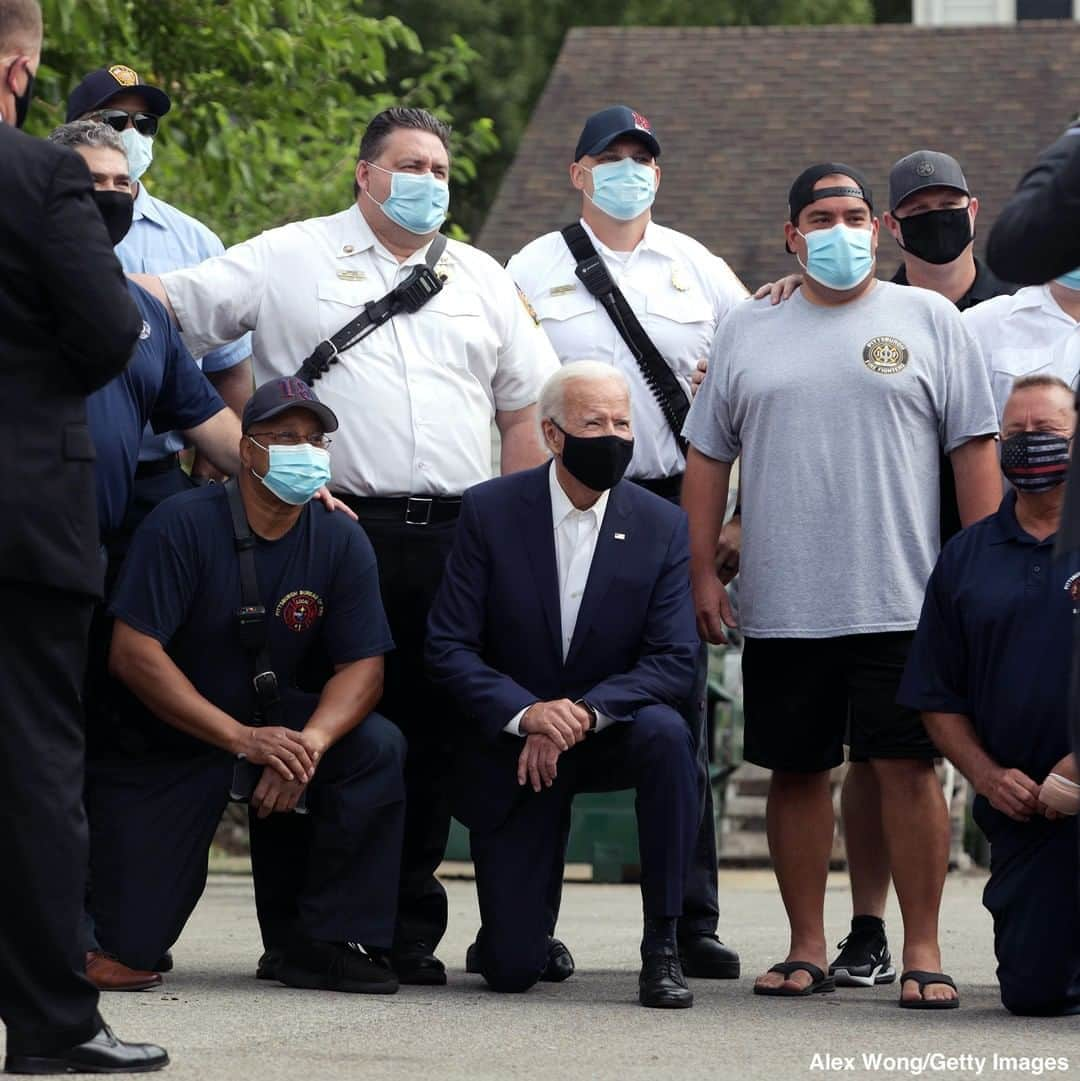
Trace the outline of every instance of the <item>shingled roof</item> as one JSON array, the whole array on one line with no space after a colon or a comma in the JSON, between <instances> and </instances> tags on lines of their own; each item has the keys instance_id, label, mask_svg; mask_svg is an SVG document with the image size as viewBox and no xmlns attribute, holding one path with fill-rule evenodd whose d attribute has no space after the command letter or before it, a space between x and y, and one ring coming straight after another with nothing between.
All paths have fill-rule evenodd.
<instances>
[{"instance_id":1,"label":"shingled roof","mask_svg":"<svg viewBox=\"0 0 1080 1081\"><path fill-rule=\"evenodd\" d=\"M925 146L957 156L981 205L977 230L984 242L995 214L1039 150L1057 136L1080 105L1080 23L1030 22L1008 27L923 28L904 25L741 28L581 28L570 31L477 242L502 261L534 237L575 219L579 203L567 180L567 168L585 115L616 102L627 104L647 115L662 145L663 179L655 210L657 221L692 235L725 258L751 287L795 268L784 252L781 229L790 182L800 169L818 160L841 160L864 169L873 187L878 214L887 209L887 169L900 156ZM884 235L879 272L891 274L898 263L894 241Z\"/></svg>"}]
</instances>

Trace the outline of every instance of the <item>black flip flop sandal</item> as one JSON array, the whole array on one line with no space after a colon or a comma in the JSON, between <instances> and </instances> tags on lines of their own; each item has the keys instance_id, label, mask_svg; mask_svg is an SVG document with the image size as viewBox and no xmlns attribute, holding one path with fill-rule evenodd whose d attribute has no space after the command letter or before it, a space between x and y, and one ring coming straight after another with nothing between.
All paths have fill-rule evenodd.
<instances>
[{"instance_id":1,"label":"black flip flop sandal","mask_svg":"<svg viewBox=\"0 0 1080 1081\"><path fill-rule=\"evenodd\" d=\"M790 961L774 965L767 971L779 973L788 979L794 972L804 971L811 976L812 982L803 989L798 991L787 990L780 987L772 988L753 986L753 994L776 997L804 997L820 993L835 992L835 981L817 966L811 963L798 961Z\"/></svg>"},{"instance_id":2,"label":"black flip flop sandal","mask_svg":"<svg viewBox=\"0 0 1080 1081\"><path fill-rule=\"evenodd\" d=\"M928 1010L938 1010L955 1009L959 1007L959 994L955 999L941 1000L927 1000L921 997L926 986L933 984L943 984L957 990L954 980L948 974L931 972L920 970L911 970L900 974L901 991L906 980L913 980L918 984L920 992L920 998L912 1000L899 999L900 1008Z\"/></svg>"}]
</instances>

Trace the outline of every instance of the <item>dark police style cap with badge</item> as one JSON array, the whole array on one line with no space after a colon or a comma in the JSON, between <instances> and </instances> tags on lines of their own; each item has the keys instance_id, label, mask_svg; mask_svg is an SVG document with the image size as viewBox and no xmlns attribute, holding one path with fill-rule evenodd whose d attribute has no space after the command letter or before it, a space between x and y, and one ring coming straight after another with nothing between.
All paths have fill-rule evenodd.
<instances>
[{"instance_id":1,"label":"dark police style cap with badge","mask_svg":"<svg viewBox=\"0 0 1080 1081\"><path fill-rule=\"evenodd\" d=\"M788 197L789 217L792 224L797 225L802 210L816 201L837 196L852 197L864 200L872 214L874 209L871 190L862 171L841 162L826 162L812 165L799 174L791 186ZM848 178L854 183L826 187L815 190L815 185L825 177L834 175ZM793 251L785 242L785 249L790 255Z\"/></svg>"},{"instance_id":2,"label":"dark police style cap with badge","mask_svg":"<svg viewBox=\"0 0 1080 1081\"><path fill-rule=\"evenodd\" d=\"M245 406L242 417L242 431L247 433L253 425L272 418L291 409L301 408L307 410L316 416L325 432L337 431L339 424L338 419L332 410L320 401L309 384L296 377L273 379L259 386Z\"/></svg>"},{"instance_id":3,"label":"dark police style cap with badge","mask_svg":"<svg viewBox=\"0 0 1080 1081\"><path fill-rule=\"evenodd\" d=\"M598 111L587 118L575 149L574 162L580 161L583 156L597 156L619 137L632 136L640 140L650 151L655 159L660 156L660 145L653 133L651 124L643 115L621 104Z\"/></svg>"},{"instance_id":4,"label":"dark police style cap with badge","mask_svg":"<svg viewBox=\"0 0 1080 1081\"><path fill-rule=\"evenodd\" d=\"M930 210L896 219L900 227L903 250L928 263L942 265L955 261L973 240L974 234L968 206ZM893 213L909 197L930 188L950 188L971 199L967 181L958 162L948 154L927 150L918 150L900 159L891 169L889 209Z\"/></svg>"},{"instance_id":5,"label":"dark police style cap with badge","mask_svg":"<svg viewBox=\"0 0 1080 1081\"><path fill-rule=\"evenodd\" d=\"M96 110L107 104L113 97L126 92L135 93L144 99L153 124L154 131L143 131L142 134L153 135L157 128L156 119L166 114L171 109L171 101L168 95L159 88L143 82L135 70L125 65L118 64L89 72L68 96L66 121L70 122Z\"/></svg>"}]
</instances>

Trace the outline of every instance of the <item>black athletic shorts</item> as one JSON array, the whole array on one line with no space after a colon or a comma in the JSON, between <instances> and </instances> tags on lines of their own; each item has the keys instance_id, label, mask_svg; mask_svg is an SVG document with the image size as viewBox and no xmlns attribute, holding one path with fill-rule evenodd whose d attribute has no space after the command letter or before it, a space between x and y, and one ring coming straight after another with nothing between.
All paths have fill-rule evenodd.
<instances>
[{"instance_id":1,"label":"black athletic shorts","mask_svg":"<svg viewBox=\"0 0 1080 1081\"><path fill-rule=\"evenodd\" d=\"M745 639L742 658L744 711L744 759L769 769L796 772L822 772L844 762L844 744L849 743L852 762L879 758L932 760L940 755L924 729L919 712L897 705L896 697L914 632L892 632L817 639Z\"/></svg>"}]
</instances>

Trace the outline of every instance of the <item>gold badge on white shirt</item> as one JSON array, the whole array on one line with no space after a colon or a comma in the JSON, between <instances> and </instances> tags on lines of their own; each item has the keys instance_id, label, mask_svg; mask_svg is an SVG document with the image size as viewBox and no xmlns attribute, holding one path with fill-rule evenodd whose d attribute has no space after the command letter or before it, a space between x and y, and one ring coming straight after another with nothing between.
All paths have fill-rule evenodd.
<instances>
[{"instance_id":1,"label":"gold badge on white shirt","mask_svg":"<svg viewBox=\"0 0 1080 1081\"><path fill-rule=\"evenodd\" d=\"M672 267L671 284L678 292L685 292L690 289L690 285L685 276L683 268L677 264Z\"/></svg>"},{"instance_id":2,"label":"gold badge on white shirt","mask_svg":"<svg viewBox=\"0 0 1080 1081\"><path fill-rule=\"evenodd\" d=\"M436 274L441 278L444 284L450 283L453 279L453 275L454 261L448 252L444 252L438 261L434 269Z\"/></svg>"},{"instance_id":3,"label":"gold badge on white shirt","mask_svg":"<svg viewBox=\"0 0 1080 1081\"><path fill-rule=\"evenodd\" d=\"M367 280L367 276L365 272L356 270L339 270L336 275L340 280L358 282Z\"/></svg>"}]
</instances>

